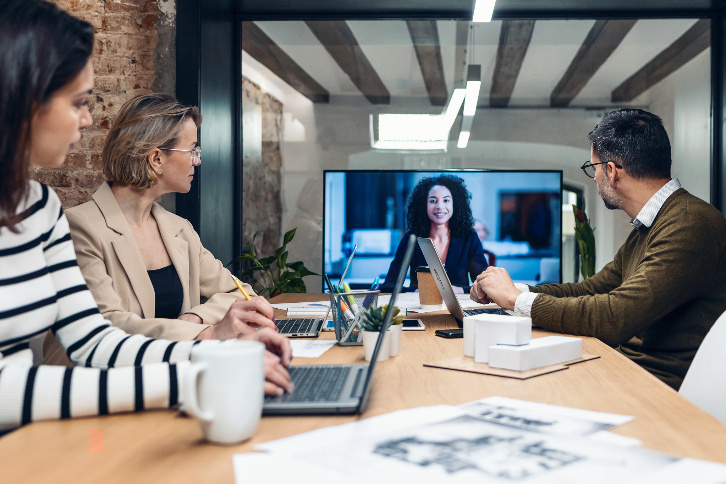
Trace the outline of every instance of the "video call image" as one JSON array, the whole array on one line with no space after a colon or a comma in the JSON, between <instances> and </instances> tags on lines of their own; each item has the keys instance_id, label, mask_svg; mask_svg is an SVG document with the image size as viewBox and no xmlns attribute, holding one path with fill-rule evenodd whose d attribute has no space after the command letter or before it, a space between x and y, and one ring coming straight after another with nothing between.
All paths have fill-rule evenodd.
<instances>
[{"instance_id":1,"label":"video call image","mask_svg":"<svg viewBox=\"0 0 726 484\"><path fill-rule=\"evenodd\" d=\"M469 202L473 223L472 228L481 242L488 264L507 269L514 281L533 285L561 281L562 197L562 171L467 171L446 170L442 171L325 171L323 260L325 272L335 283L341 275L355 246L356 252L344 280L354 289L368 289L377 277L383 281L407 227L407 212L420 208L408 206L416 185L428 186L425 179L445 175L458 177L472 197ZM454 211L462 201L455 200L451 203ZM419 209L426 214L426 206Z\"/></svg>"}]
</instances>

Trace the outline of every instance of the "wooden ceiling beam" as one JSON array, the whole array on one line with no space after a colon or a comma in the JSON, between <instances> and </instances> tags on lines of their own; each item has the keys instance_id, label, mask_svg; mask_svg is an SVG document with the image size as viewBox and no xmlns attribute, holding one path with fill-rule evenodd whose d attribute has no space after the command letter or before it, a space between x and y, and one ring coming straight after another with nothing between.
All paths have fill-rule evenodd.
<instances>
[{"instance_id":1,"label":"wooden ceiling beam","mask_svg":"<svg viewBox=\"0 0 726 484\"><path fill-rule=\"evenodd\" d=\"M429 98L431 105L436 106L442 106L446 105L448 97L437 25L435 20L407 20L406 22L411 38Z\"/></svg>"},{"instance_id":2,"label":"wooden ceiling beam","mask_svg":"<svg viewBox=\"0 0 726 484\"><path fill-rule=\"evenodd\" d=\"M677 70L709 47L711 43L710 35L710 19L700 19L690 29L638 71L613 90L611 94L611 102L616 103L629 102Z\"/></svg>"},{"instance_id":3,"label":"wooden ceiling beam","mask_svg":"<svg viewBox=\"0 0 726 484\"><path fill-rule=\"evenodd\" d=\"M331 56L359 90L372 104L390 104L390 93L363 52L354 35L345 21L337 20L330 21L305 21L306 25L318 39Z\"/></svg>"},{"instance_id":4,"label":"wooden ceiling beam","mask_svg":"<svg viewBox=\"0 0 726 484\"><path fill-rule=\"evenodd\" d=\"M550 107L567 107L619 45L637 21L633 19L625 20L600 20L596 21L566 72L550 95Z\"/></svg>"},{"instance_id":5,"label":"wooden ceiling beam","mask_svg":"<svg viewBox=\"0 0 726 484\"><path fill-rule=\"evenodd\" d=\"M330 96L328 91L322 86L291 58L268 36L255 23L247 21L242 23L242 49L266 67L281 79L314 103L328 103Z\"/></svg>"},{"instance_id":6,"label":"wooden ceiling beam","mask_svg":"<svg viewBox=\"0 0 726 484\"><path fill-rule=\"evenodd\" d=\"M490 107L506 107L509 103L512 93L531 39L535 23L535 20L503 20L501 28L495 66L490 91Z\"/></svg>"}]
</instances>

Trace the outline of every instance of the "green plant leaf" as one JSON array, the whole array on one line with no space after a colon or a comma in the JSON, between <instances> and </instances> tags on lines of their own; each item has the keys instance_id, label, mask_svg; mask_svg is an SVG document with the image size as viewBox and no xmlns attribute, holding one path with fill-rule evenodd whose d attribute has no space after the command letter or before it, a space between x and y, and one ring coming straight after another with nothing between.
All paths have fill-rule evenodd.
<instances>
[{"instance_id":1,"label":"green plant leaf","mask_svg":"<svg viewBox=\"0 0 726 484\"><path fill-rule=\"evenodd\" d=\"M294 228L287 232L286 232L283 238L283 246L285 246L290 243L293 239L296 232L296 228Z\"/></svg>"}]
</instances>

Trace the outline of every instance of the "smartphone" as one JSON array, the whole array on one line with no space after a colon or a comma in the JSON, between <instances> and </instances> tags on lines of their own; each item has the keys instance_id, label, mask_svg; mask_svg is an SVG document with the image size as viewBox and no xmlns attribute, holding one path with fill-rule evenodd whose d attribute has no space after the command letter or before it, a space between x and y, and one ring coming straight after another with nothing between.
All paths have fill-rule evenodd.
<instances>
[{"instance_id":1,"label":"smartphone","mask_svg":"<svg viewBox=\"0 0 726 484\"><path fill-rule=\"evenodd\" d=\"M456 328L458 329L452 329L436 330L435 333L438 336L445 338L463 338L463 329Z\"/></svg>"},{"instance_id":2,"label":"smartphone","mask_svg":"<svg viewBox=\"0 0 726 484\"><path fill-rule=\"evenodd\" d=\"M425 326L423 322L419 319L404 319L402 325L403 323L403 331L411 330L415 331L420 330L425 330Z\"/></svg>"}]
</instances>

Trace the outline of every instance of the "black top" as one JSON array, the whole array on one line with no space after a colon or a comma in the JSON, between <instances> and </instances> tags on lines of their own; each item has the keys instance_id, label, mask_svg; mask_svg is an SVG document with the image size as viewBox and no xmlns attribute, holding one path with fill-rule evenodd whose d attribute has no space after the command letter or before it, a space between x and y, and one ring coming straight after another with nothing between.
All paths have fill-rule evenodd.
<instances>
[{"instance_id":1,"label":"black top","mask_svg":"<svg viewBox=\"0 0 726 484\"><path fill-rule=\"evenodd\" d=\"M159 269L147 271L155 293L155 318L177 319L180 314L183 300L183 290L180 279L173 265L169 265Z\"/></svg>"},{"instance_id":2,"label":"black top","mask_svg":"<svg viewBox=\"0 0 726 484\"><path fill-rule=\"evenodd\" d=\"M474 281L478 275L488 267L484 254L482 245L475 232L471 231L468 235L458 238L451 236L446 260L444 267L452 285L462 287L465 293L471 290L470 280ZM410 231L406 232L399 245L394 258L390 266L384 282L381 286L381 292L391 292L396 282L396 277L400 269ZM402 292L411 292L418 289L418 284L416 272L416 267L428 265L420 247L417 243L410 264L410 288L403 288Z\"/></svg>"}]
</instances>

